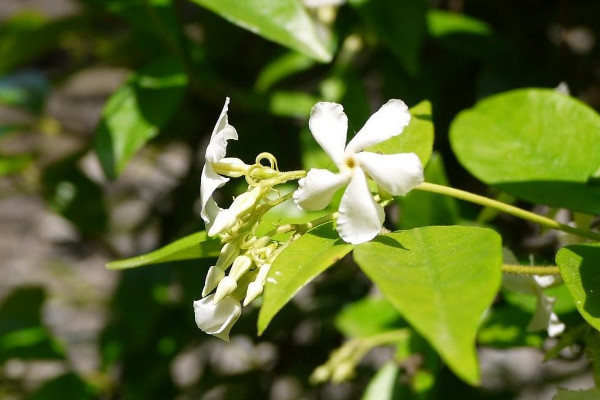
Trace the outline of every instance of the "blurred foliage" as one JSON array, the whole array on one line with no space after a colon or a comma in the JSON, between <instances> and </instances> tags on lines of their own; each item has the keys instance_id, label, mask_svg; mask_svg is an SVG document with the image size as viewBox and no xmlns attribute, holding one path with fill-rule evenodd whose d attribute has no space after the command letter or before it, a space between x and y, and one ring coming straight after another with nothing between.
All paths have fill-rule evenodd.
<instances>
[{"instance_id":1,"label":"blurred foliage","mask_svg":"<svg viewBox=\"0 0 600 400\"><path fill-rule=\"evenodd\" d=\"M517 88L534 87L553 88L563 81L583 103L543 89L536 93L540 100L564 103L559 110L578 113L589 127L587 144L580 144L580 170L561 169L574 187L598 190L597 110L600 106L600 2L477 0L350 0L338 7L306 8L301 1L131 0L72 0L76 7L68 16L54 18L26 9L0 22L0 107L20 116L0 121L0 176L20 191L40 196L50 210L68 220L78 235L70 239L79 252L90 248L112 259L131 257L150 249L138 239L151 230L157 234L153 249L186 237L147 259L133 258L111 266L117 269L144 264L158 265L120 272L119 284L107 307L108 319L96 344L101 363L95 374L82 374L68 362L69 346L56 338L42 318L46 292L40 287L16 287L0 303L0 367L13 360L54 360L64 367L62 374L32 387L0 370L0 397L12 399L241 399L328 398L351 399L511 399L520 388L506 387L493 391L465 386L443 363L424 338L429 338L447 363L473 383L479 378L469 363L455 359L432 324L407 311L404 318L416 327L384 362L359 364L355 379L338 387L309 385L308 376L346 338L367 338L389 329L409 328L392 305L371 295L373 285L347 257L307 286L299 298L282 307L299 288L315 277L309 271L282 297L281 310L262 337L256 338L257 309L247 308L236 327L230 348L196 329L191 302L199 298L210 259L200 261L188 259L216 254L217 248L194 246L203 227L196 209L203 150L226 96L231 96L230 120L244 140L229 145L233 153L248 161L264 150L275 154L284 170L329 163L311 139L306 123L312 105L319 100L342 102L349 117L351 136L386 98L400 98L413 108L416 134L435 134L433 157L426 148L420 158L428 160L427 181L485 192L478 178L520 198L560 206L565 186L542 187L531 193L519 185L519 175L503 181L495 179L500 167L512 167L506 158L476 160L481 151L468 145L488 133L477 130L452 133L454 153L450 149L450 124L453 130L470 119L485 119L492 130L508 111L531 115L519 91L494 96L465 112L480 99ZM51 100L81 74L101 68L129 77L101 97L104 104L91 129L55 114ZM533 309L526 302L500 295L477 334L479 345L505 349L523 346L542 347L544 335L524 331ZM391 224L404 229L476 219L480 209L428 193L416 192L397 202ZM494 215L479 220L494 226L524 259L529 253L546 262L558 243L529 244L527 224ZM584 298L577 253L599 253L594 246L574 245L561 250L557 262L569 275L566 285L576 299ZM590 335L576 330L582 321L569 303L556 312L569 323L568 344L594 344ZM131 199L144 201L140 219L122 226L114 210ZM538 125L560 125L568 136L568 120L550 118L533 126L519 125L511 134L535 136ZM598 214L598 201L586 192L572 198L578 210ZM174 371L184 354L195 358L189 380L182 383ZM556 399L598 399L597 392L561 392ZM175 147L186 150L176 153L181 166L177 171L160 157ZM587 321L598 327L598 311L575 303ZM131 239L128 246L116 246L113 239L121 234ZM559 151L570 142L567 137L547 145ZM385 276L376 276L382 290L393 291ZM340 258L350 250L342 246L327 256ZM448 304L450 314L459 319L460 304ZM494 147L506 137L499 133L488 142ZM95 172L85 165L91 156L99 167ZM161 173L144 177L144 165ZM367 248L361 266L370 272ZM262 311L261 318L272 319L274 312ZM497 286L496 276L481 283ZM476 333L471 325L463 327L471 337ZM500 103L488 114L485 104ZM276 392L286 384L289 396Z\"/></svg>"}]
</instances>

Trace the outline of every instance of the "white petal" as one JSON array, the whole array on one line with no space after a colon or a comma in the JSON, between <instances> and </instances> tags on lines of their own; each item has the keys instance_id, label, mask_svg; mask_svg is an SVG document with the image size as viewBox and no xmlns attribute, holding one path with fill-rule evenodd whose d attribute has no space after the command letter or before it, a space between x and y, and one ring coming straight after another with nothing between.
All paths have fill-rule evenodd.
<instances>
[{"instance_id":1,"label":"white petal","mask_svg":"<svg viewBox=\"0 0 600 400\"><path fill-rule=\"evenodd\" d=\"M238 136L235 128L228 123L227 111L228 111L229 98L227 98L218 120L212 133L211 138L206 150L205 156L206 162L216 162L225 157L226 153L227 140L232 139L237 140Z\"/></svg>"},{"instance_id":2,"label":"white petal","mask_svg":"<svg viewBox=\"0 0 600 400\"><path fill-rule=\"evenodd\" d=\"M552 312L553 307L555 302L555 298L546 295L540 290L537 297L536 309L532 318L527 328L530 331L539 331L546 330L551 337L559 335L562 333L565 327L558 319L557 315Z\"/></svg>"},{"instance_id":3,"label":"white petal","mask_svg":"<svg viewBox=\"0 0 600 400\"><path fill-rule=\"evenodd\" d=\"M405 127L409 124L411 116L405 103L402 100L392 99L382 106L377 112L372 115L362 128L349 143L346 149L346 154L353 154L373 145L384 141L394 136L401 134Z\"/></svg>"},{"instance_id":4,"label":"white petal","mask_svg":"<svg viewBox=\"0 0 600 400\"><path fill-rule=\"evenodd\" d=\"M384 190L393 195L404 195L414 188L422 183L424 179L422 163L416 154L412 153L405 153L385 155L368 152L361 152L354 155L354 159L358 160L363 169L368 173L373 180L381 186Z\"/></svg>"},{"instance_id":5,"label":"white petal","mask_svg":"<svg viewBox=\"0 0 600 400\"><path fill-rule=\"evenodd\" d=\"M213 222L217 212L220 210L212 198L214 191L225 184L230 179L217 174L212 167L210 163L206 163L204 166L201 177L201 203L202 207L201 211L201 215L207 227Z\"/></svg>"},{"instance_id":6,"label":"white petal","mask_svg":"<svg viewBox=\"0 0 600 400\"><path fill-rule=\"evenodd\" d=\"M337 230L343 240L350 243L356 244L368 241L375 237L381 230L385 216L383 208L375 201L368 187L365 175L360 168L354 168L353 175L351 180L342 198L339 210L339 215L337 221Z\"/></svg>"},{"instance_id":7,"label":"white petal","mask_svg":"<svg viewBox=\"0 0 600 400\"><path fill-rule=\"evenodd\" d=\"M311 169L308 173L306 177L299 180L299 189L294 192L293 198L297 206L303 210L312 211L324 209L331 201L332 197L336 191L342 187L348 182L350 178L348 174L336 174L330 171L322 169Z\"/></svg>"},{"instance_id":8,"label":"white petal","mask_svg":"<svg viewBox=\"0 0 600 400\"><path fill-rule=\"evenodd\" d=\"M216 304L213 303L214 294L193 302L196 324L201 330L207 333L215 336L225 341L229 341L229 333L232 327L238 319L241 314L241 307L240 302L229 296L223 299Z\"/></svg>"},{"instance_id":9,"label":"white petal","mask_svg":"<svg viewBox=\"0 0 600 400\"><path fill-rule=\"evenodd\" d=\"M327 102L319 102L312 108L309 123L309 127L315 139L323 149L338 166L344 155L344 150L346 142L348 121L347 117L343 111L343 107L340 104Z\"/></svg>"}]
</instances>

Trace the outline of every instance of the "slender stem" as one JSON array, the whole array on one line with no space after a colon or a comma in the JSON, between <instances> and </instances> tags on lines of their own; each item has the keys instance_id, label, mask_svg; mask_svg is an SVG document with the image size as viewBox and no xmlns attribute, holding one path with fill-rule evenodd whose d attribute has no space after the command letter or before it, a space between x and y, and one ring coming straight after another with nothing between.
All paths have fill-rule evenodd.
<instances>
[{"instance_id":1,"label":"slender stem","mask_svg":"<svg viewBox=\"0 0 600 400\"><path fill-rule=\"evenodd\" d=\"M502 271L508 273L520 274L535 275L553 275L560 274L559 268L556 266L526 266L520 265L504 264L502 267Z\"/></svg>"},{"instance_id":2,"label":"slender stem","mask_svg":"<svg viewBox=\"0 0 600 400\"><path fill-rule=\"evenodd\" d=\"M495 200L457 189L445 186L424 182L415 189L429 192L446 195L494 209L544 226L549 228L563 231L575 235L596 241L600 241L600 234L585 230L576 228L563 224L551 219Z\"/></svg>"}]
</instances>

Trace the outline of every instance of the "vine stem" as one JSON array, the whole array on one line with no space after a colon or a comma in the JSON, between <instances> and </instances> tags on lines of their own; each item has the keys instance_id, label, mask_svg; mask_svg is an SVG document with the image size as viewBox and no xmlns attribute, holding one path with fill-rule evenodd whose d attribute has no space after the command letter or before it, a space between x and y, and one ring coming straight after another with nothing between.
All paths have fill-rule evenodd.
<instances>
[{"instance_id":1,"label":"vine stem","mask_svg":"<svg viewBox=\"0 0 600 400\"><path fill-rule=\"evenodd\" d=\"M555 275L560 274L559 268L556 266L528 266L508 264L504 264L502 267L502 271L508 273L520 274L533 275Z\"/></svg>"},{"instance_id":2,"label":"vine stem","mask_svg":"<svg viewBox=\"0 0 600 400\"><path fill-rule=\"evenodd\" d=\"M600 234L585 230L576 228L563 224L551 219L492 199L461 190L445 186L425 182L414 189L423 191L441 194L467 201L487 207L489 207L513 216L533 222L549 228L558 230L596 241L600 241Z\"/></svg>"}]
</instances>

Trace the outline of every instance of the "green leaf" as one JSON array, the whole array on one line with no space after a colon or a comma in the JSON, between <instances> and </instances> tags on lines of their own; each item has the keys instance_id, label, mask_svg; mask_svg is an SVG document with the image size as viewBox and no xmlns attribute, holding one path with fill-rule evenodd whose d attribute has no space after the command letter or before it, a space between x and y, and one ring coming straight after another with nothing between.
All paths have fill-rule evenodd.
<instances>
[{"instance_id":1,"label":"green leaf","mask_svg":"<svg viewBox=\"0 0 600 400\"><path fill-rule=\"evenodd\" d=\"M402 134L398 135L367 149L369 151L376 152L380 152L384 154L403 153L412 152L417 154L424 166L428 163L432 153L434 137L434 126L432 120L432 114L431 103L428 101L423 101L409 109L412 117L409 124Z\"/></svg>"},{"instance_id":2,"label":"green leaf","mask_svg":"<svg viewBox=\"0 0 600 400\"><path fill-rule=\"evenodd\" d=\"M22 287L11 292L0 305L0 363L12 358L29 359L62 359L65 355L62 345L54 338L46 327L42 325L41 310L45 297L44 291L38 287Z\"/></svg>"},{"instance_id":3,"label":"green leaf","mask_svg":"<svg viewBox=\"0 0 600 400\"><path fill-rule=\"evenodd\" d=\"M600 391L597 389L593 389L581 391L573 391L566 389L559 388L557 394L553 398L553 400L600 400Z\"/></svg>"},{"instance_id":4,"label":"green leaf","mask_svg":"<svg viewBox=\"0 0 600 400\"><path fill-rule=\"evenodd\" d=\"M460 218L459 207L455 198L445 196L441 196L423 191L413 190L404 197L398 197L397 200L401 206L401 211L399 225L401 229L407 229L424 226L437 225L452 225L458 223ZM425 169L425 181L446 186L449 185L444 168L443 162L441 157L438 153L434 153Z\"/></svg>"},{"instance_id":5,"label":"green leaf","mask_svg":"<svg viewBox=\"0 0 600 400\"><path fill-rule=\"evenodd\" d=\"M269 107L272 114L280 116L295 117L305 119L310 115L310 111L312 108L319 100L318 98L305 92L278 91L273 93L269 100Z\"/></svg>"},{"instance_id":6,"label":"green leaf","mask_svg":"<svg viewBox=\"0 0 600 400\"><path fill-rule=\"evenodd\" d=\"M45 97L49 90L49 84L46 78L42 73L34 71L26 71L0 78L0 104L16 107L22 107L35 113L39 113L44 103Z\"/></svg>"},{"instance_id":7,"label":"green leaf","mask_svg":"<svg viewBox=\"0 0 600 400\"><path fill-rule=\"evenodd\" d=\"M67 33L72 33L82 25L82 20L79 16L48 21L44 16L31 12L25 12L14 17L0 25L0 74L8 73L18 67L45 55L54 48L58 47L60 39Z\"/></svg>"},{"instance_id":8,"label":"green leaf","mask_svg":"<svg viewBox=\"0 0 600 400\"><path fill-rule=\"evenodd\" d=\"M270 269L264 290L264 297L258 320L258 334L262 334L272 319L291 298L304 286L351 251L354 246L342 241L334 229L332 223L326 223L311 230L287 247L276 259Z\"/></svg>"},{"instance_id":9,"label":"green leaf","mask_svg":"<svg viewBox=\"0 0 600 400\"><path fill-rule=\"evenodd\" d=\"M321 62L330 62L333 56L331 44L325 41L316 24L311 18L298 0L280 0L276 1L250 0L241 1L235 0L191 0L194 2L213 11L231 22L241 27L265 38L302 53Z\"/></svg>"},{"instance_id":10,"label":"green leaf","mask_svg":"<svg viewBox=\"0 0 600 400\"><path fill-rule=\"evenodd\" d=\"M451 144L459 160L469 172L484 182L525 200L600 215L600 185L591 178L600 166L600 116L592 109L575 99L552 90L536 89L522 89L493 96L478 103L474 108L461 112L453 122L450 131Z\"/></svg>"},{"instance_id":11,"label":"green leaf","mask_svg":"<svg viewBox=\"0 0 600 400\"><path fill-rule=\"evenodd\" d=\"M475 348L475 338L483 313L491 304L498 291L501 281L502 250L500 236L493 231L483 228L452 226L433 226L387 234L356 247L354 257L357 263L401 314L436 350L456 374L468 383L475 384L480 381Z\"/></svg>"},{"instance_id":12,"label":"green leaf","mask_svg":"<svg viewBox=\"0 0 600 400\"><path fill-rule=\"evenodd\" d=\"M335 327L347 337L366 337L381 333L397 325L402 320L395 307L384 298L364 298L345 307L335 318Z\"/></svg>"},{"instance_id":13,"label":"green leaf","mask_svg":"<svg viewBox=\"0 0 600 400\"><path fill-rule=\"evenodd\" d=\"M355 8L357 12L377 35L410 74L415 75L419 68L419 55L426 27L425 15L427 8L427 3L423 0L349 0L348 3Z\"/></svg>"},{"instance_id":14,"label":"green leaf","mask_svg":"<svg viewBox=\"0 0 600 400\"><path fill-rule=\"evenodd\" d=\"M361 398L361 400L400 400L400 383L399 378L401 374L399 366L393 362L389 362L380 368L376 375L372 378Z\"/></svg>"},{"instance_id":15,"label":"green leaf","mask_svg":"<svg viewBox=\"0 0 600 400\"><path fill-rule=\"evenodd\" d=\"M180 63L170 58L161 58L153 62L132 75L126 84L120 88L110 97L105 106L96 134L95 148L105 174L111 178L116 178L123 170L132 156L148 141L157 135L160 128L164 126L176 112L184 94L187 83L187 78Z\"/></svg>"},{"instance_id":16,"label":"green leaf","mask_svg":"<svg viewBox=\"0 0 600 400\"><path fill-rule=\"evenodd\" d=\"M23 170L29 166L33 161L33 157L30 155L24 154L26 155L4 156L0 156L0 176L12 174L19 172Z\"/></svg>"},{"instance_id":17,"label":"green leaf","mask_svg":"<svg viewBox=\"0 0 600 400\"><path fill-rule=\"evenodd\" d=\"M31 395L27 400L61 400L65 399L82 400L91 400L97 398L98 390L86 382L76 374L70 372L53 379L46 382Z\"/></svg>"},{"instance_id":18,"label":"green leaf","mask_svg":"<svg viewBox=\"0 0 600 400\"><path fill-rule=\"evenodd\" d=\"M167 262L183 260L217 257L222 246L220 240L208 237L205 231L200 231L180 239L152 252L142 255L126 259L111 262L107 264L107 268L115 270L126 269Z\"/></svg>"},{"instance_id":19,"label":"green leaf","mask_svg":"<svg viewBox=\"0 0 600 400\"><path fill-rule=\"evenodd\" d=\"M440 46L458 54L477 59L489 59L493 57L498 57L499 52L503 51L502 44L489 25L482 21L463 14L436 9L432 9L427 12L427 21L428 33Z\"/></svg>"},{"instance_id":20,"label":"green leaf","mask_svg":"<svg viewBox=\"0 0 600 400\"><path fill-rule=\"evenodd\" d=\"M500 348L523 347L523 346L541 348L544 340L544 334L529 332L525 329L531 320L532 314L512 305L502 305L504 306L494 307L491 314L485 319L480 330L479 329L477 340L479 344L490 347Z\"/></svg>"},{"instance_id":21,"label":"green leaf","mask_svg":"<svg viewBox=\"0 0 600 400\"><path fill-rule=\"evenodd\" d=\"M598 330L600 329L600 245L596 244L577 244L561 248L557 254L556 261L563 279L573 298L576 306L579 312L588 323Z\"/></svg>"},{"instance_id":22,"label":"green leaf","mask_svg":"<svg viewBox=\"0 0 600 400\"><path fill-rule=\"evenodd\" d=\"M314 61L302 54L291 52L282 55L264 66L256 80L255 89L259 92L264 92L268 90L273 86L279 82L290 76L314 66Z\"/></svg>"}]
</instances>

